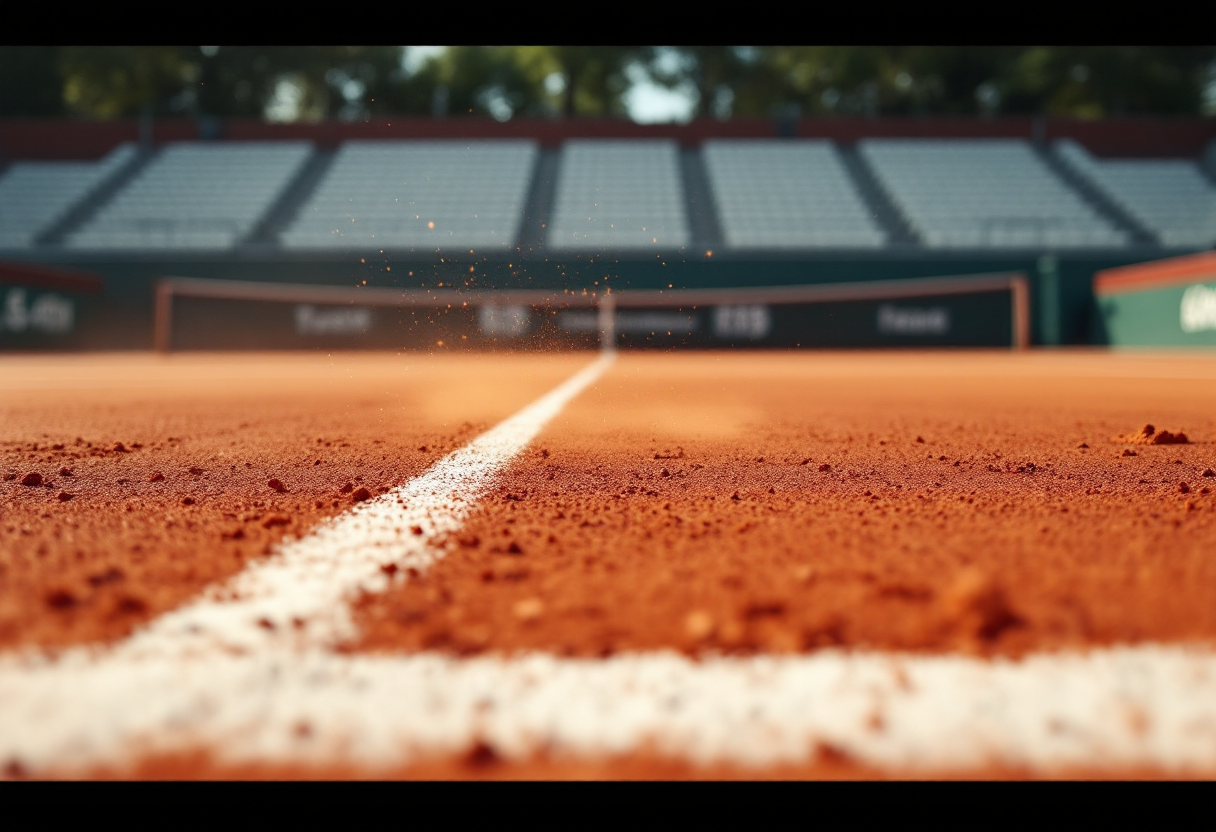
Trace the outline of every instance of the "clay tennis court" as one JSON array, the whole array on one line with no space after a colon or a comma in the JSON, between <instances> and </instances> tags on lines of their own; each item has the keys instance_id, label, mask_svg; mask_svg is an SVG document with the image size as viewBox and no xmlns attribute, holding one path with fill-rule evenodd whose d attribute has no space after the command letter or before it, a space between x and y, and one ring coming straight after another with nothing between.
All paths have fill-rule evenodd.
<instances>
[{"instance_id":1,"label":"clay tennis court","mask_svg":"<svg viewBox=\"0 0 1216 832\"><path fill-rule=\"evenodd\" d=\"M1216 777L1216 358L1196 353L859 352L463 354L383 353L6 356L0 368L0 760L5 777Z\"/></svg>"}]
</instances>

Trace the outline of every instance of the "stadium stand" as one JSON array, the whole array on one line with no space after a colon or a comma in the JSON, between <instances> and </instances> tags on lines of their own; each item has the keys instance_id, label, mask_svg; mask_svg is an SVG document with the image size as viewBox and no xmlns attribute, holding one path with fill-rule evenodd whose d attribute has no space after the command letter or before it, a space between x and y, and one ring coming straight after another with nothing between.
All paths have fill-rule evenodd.
<instances>
[{"instance_id":1,"label":"stadium stand","mask_svg":"<svg viewBox=\"0 0 1216 832\"><path fill-rule=\"evenodd\" d=\"M1062 161L1090 182L1148 229L1166 246L1205 247L1216 245L1216 189L1192 159L1097 159L1075 141L1062 140L1054 143L1053 150Z\"/></svg>"},{"instance_id":2,"label":"stadium stand","mask_svg":"<svg viewBox=\"0 0 1216 832\"><path fill-rule=\"evenodd\" d=\"M138 151L132 142L119 146L97 162L63 161L16 162L0 178L0 249L26 249L35 245L39 237L76 205L134 159Z\"/></svg>"},{"instance_id":3,"label":"stadium stand","mask_svg":"<svg viewBox=\"0 0 1216 832\"><path fill-rule=\"evenodd\" d=\"M866 139L859 142L860 152L909 224L928 248L1025 248L1029 247L1076 248L1119 247L1127 244L1127 233L1112 226L1055 176L1026 141L1007 139Z\"/></svg>"},{"instance_id":4,"label":"stadium stand","mask_svg":"<svg viewBox=\"0 0 1216 832\"><path fill-rule=\"evenodd\" d=\"M281 244L288 249L329 249L373 246L398 249L505 249L516 245L538 149L533 141L352 141L343 145L328 172L287 230L280 235Z\"/></svg>"},{"instance_id":5,"label":"stadium stand","mask_svg":"<svg viewBox=\"0 0 1216 832\"><path fill-rule=\"evenodd\" d=\"M79 250L178 249L220 250L234 247L245 237L295 176L313 149L309 142L243 142L207 143L185 142L170 144L84 226L66 238L66 247Z\"/></svg>"},{"instance_id":6,"label":"stadium stand","mask_svg":"<svg viewBox=\"0 0 1216 832\"><path fill-rule=\"evenodd\" d=\"M554 250L600 250L675 249L688 245L690 238L686 201L681 178L677 145L671 140L605 140L569 140L563 147L553 220L549 225L546 246Z\"/></svg>"},{"instance_id":7,"label":"stadium stand","mask_svg":"<svg viewBox=\"0 0 1216 832\"><path fill-rule=\"evenodd\" d=\"M702 151L727 247L738 249L794 249L824 247L876 248L883 245L887 237L876 224L843 165L833 144L827 141L803 140L707 140Z\"/></svg>"},{"instance_id":8,"label":"stadium stand","mask_svg":"<svg viewBox=\"0 0 1216 832\"><path fill-rule=\"evenodd\" d=\"M694 142L674 136L549 136L538 128L536 136L410 138L287 134L288 139L169 141L154 149L124 144L100 162L41 161L33 144L0 170L0 250L30 252L71 250L86 258L97 252L207 252L232 255L383 249L419 255L462 251L550 253L617 252L629 260L680 249L819 258L841 253L887 257L903 252L1117 251L1216 244L1216 184L1195 156L1180 160L1167 142L1156 159L1143 157L1152 145L1057 142L1046 150L1023 138L893 137L787 138L711 133ZM1095 158L1088 149L1136 157Z\"/></svg>"}]
</instances>

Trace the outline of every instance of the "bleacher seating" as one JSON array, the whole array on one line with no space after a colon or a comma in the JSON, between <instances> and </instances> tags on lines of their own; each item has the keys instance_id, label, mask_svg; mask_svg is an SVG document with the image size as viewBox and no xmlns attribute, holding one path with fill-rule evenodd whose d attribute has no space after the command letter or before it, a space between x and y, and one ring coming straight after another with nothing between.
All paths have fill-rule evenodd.
<instances>
[{"instance_id":1,"label":"bleacher seating","mask_svg":"<svg viewBox=\"0 0 1216 832\"><path fill-rule=\"evenodd\" d=\"M16 162L0 178L0 249L20 249L32 247L35 239L114 174L130 162L137 152L135 145L124 143L97 162L63 161Z\"/></svg>"},{"instance_id":2,"label":"bleacher seating","mask_svg":"<svg viewBox=\"0 0 1216 832\"><path fill-rule=\"evenodd\" d=\"M508 248L516 245L538 150L536 142L519 140L479 141L351 141L342 146L325 177L280 240L289 249L380 248L435 250Z\"/></svg>"},{"instance_id":3,"label":"bleacher seating","mask_svg":"<svg viewBox=\"0 0 1216 832\"><path fill-rule=\"evenodd\" d=\"M92 250L133 249L229 249L248 235L295 176L312 151L310 142L184 142L170 144L87 223L65 242L70 248Z\"/></svg>"},{"instance_id":4,"label":"bleacher seating","mask_svg":"<svg viewBox=\"0 0 1216 832\"><path fill-rule=\"evenodd\" d=\"M1169 246L1204 247L1216 245L1216 189L1192 159L1097 159L1071 139L1055 142L1054 150L1061 160L1089 181L1157 237L1162 244Z\"/></svg>"},{"instance_id":5,"label":"bleacher seating","mask_svg":"<svg viewBox=\"0 0 1216 832\"><path fill-rule=\"evenodd\" d=\"M679 157L676 142L667 140L571 140L562 149L555 208L546 239L546 246L553 250L587 251L652 249L671 250L686 246L690 240L685 196L679 169Z\"/></svg>"},{"instance_id":6,"label":"bleacher seating","mask_svg":"<svg viewBox=\"0 0 1216 832\"><path fill-rule=\"evenodd\" d=\"M728 249L794 249L824 247L881 247L886 238L870 214L831 142L818 140L707 140L702 153Z\"/></svg>"},{"instance_id":7,"label":"bleacher seating","mask_svg":"<svg viewBox=\"0 0 1216 832\"><path fill-rule=\"evenodd\" d=\"M1095 212L1038 157L1026 141L1006 139L933 140L929 139L869 139L859 142L859 150L892 200L927 248L1081 248L1123 246L1128 235Z\"/></svg>"},{"instance_id":8,"label":"bleacher seating","mask_svg":"<svg viewBox=\"0 0 1216 832\"><path fill-rule=\"evenodd\" d=\"M1118 248L1133 242L1205 248L1216 244L1216 186L1193 159L1098 159L1072 141L1056 142L1048 156L1019 139L864 139L855 154L823 139L709 139L698 150L709 192L674 140L638 139L569 139L557 150L554 201L535 206L549 217L541 247L550 252L620 252L628 256L685 249L693 243L739 252L883 249L894 239L930 249L1049 250ZM286 250L509 251L538 242L521 233L530 194L546 195L538 142L529 139L437 140L348 140L332 155L314 155L311 142L211 141L169 143L148 157L128 143L97 162L15 162L0 171L0 250L18 251L60 244L77 251L236 251L276 241ZM710 196L719 229L689 213ZM903 217L899 230L888 224L893 210Z\"/></svg>"}]
</instances>

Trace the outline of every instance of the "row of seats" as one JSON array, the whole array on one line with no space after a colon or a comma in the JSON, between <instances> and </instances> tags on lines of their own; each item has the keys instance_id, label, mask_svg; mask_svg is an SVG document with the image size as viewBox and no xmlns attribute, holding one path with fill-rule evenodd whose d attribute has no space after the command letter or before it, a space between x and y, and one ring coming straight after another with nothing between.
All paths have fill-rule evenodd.
<instances>
[{"instance_id":1,"label":"row of seats","mask_svg":"<svg viewBox=\"0 0 1216 832\"><path fill-rule=\"evenodd\" d=\"M181 143L169 145L85 225L67 238L65 246L75 249L228 249L243 241L299 171L313 150L308 142L238 142L230 143Z\"/></svg>"},{"instance_id":2,"label":"row of seats","mask_svg":"<svg viewBox=\"0 0 1216 832\"><path fill-rule=\"evenodd\" d=\"M314 189L277 237L286 250L364 250L380 248L504 250L517 246L539 155L537 143L526 140L444 141L349 141L340 148ZM1023 140L870 140L859 143L860 157L921 244L930 248L1089 248L1126 246L1129 237L1086 202ZM63 244L76 250L229 249L246 241L313 156L310 142L181 142L165 147ZM700 154L727 250L879 248L889 241L832 142L808 140L710 140ZM692 243L689 210L679 147L669 140L573 140L562 146L546 247L554 251L678 250ZM1170 246L1210 245L1216 237L1216 192L1192 161L1096 160L1074 143L1062 143L1054 152ZM133 158L135 147L123 146L99 163L16 163L0 177L0 247L26 247Z\"/></svg>"},{"instance_id":3,"label":"row of seats","mask_svg":"<svg viewBox=\"0 0 1216 832\"><path fill-rule=\"evenodd\" d=\"M1053 172L1024 140L916 140L874 139L860 141L858 149L899 211L926 246L937 248L1019 248L1043 246L1058 248L1119 247L1127 244L1128 235L1103 218Z\"/></svg>"},{"instance_id":4,"label":"row of seats","mask_svg":"<svg viewBox=\"0 0 1216 832\"><path fill-rule=\"evenodd\" d=\"M290 227L279 236L283 247L296 250L366 247L507 249L516 243L539 148L531 141L430 142L363 141L347 143L339 150L327 174Z\"/></svg>"},{"instance_id":5,"label":"row of seats","mask_svg":"<svg viewBox=\"0 0 1216 832\"><path fill-rule=\"evenodd\" d=\"M546 238L546 245L555 250L590 251L629 249L673 250L689 245L690 234L676 142L660 140L582 140L567 142L562 152L554 212Z\"/></svg>"},{"instance_id":6,"label":"row of seats","mask_svg":"<svg viewBox=\"0 0 1216 832\"><path fill-rule=\"evenodd\" d=\"M851 180L833 143L826 141L792 141L768 140L739 141L708 140L702 150L705 166L718 209L723 235L728 246L737 249L795 249L819 246L871 248L883 246L887 235L881 230Z\"/></svg>"},{"instance_id":7,"label":"row of seats","mask_svg":"<svg viewBox=\"0 0 1216 832\"><path fill-rule=\"evenodd\" d=\"M46 162L18 162L11 166L0 179L0 249L22 249L32 247L39 236L46 232L72 208L131 162L137 154L136 145L122 144L106 156L95 162L64 161Z\"/></svg>"},{"instance_id":8,"label":"row of seats","mask_svg":"<svg viewBox=\"0 0 1216 832\"><path fill-rule=\"evenodd\" d=\"M1053 150L1060 159L1116 203L1167 246L1206 247L1216 245L1216 188L1194 161L1167 159L1097 159L1076 142L1064 140L1054 143Z\"/></svg>"}]
</instances>

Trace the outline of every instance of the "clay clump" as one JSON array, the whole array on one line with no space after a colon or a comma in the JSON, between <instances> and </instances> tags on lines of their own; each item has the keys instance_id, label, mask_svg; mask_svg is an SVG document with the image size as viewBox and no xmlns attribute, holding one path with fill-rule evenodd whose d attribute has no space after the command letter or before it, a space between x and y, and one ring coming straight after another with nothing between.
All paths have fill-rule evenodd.
<instances>
[{"instance_id":1,"label":"clay clump","mask_svg":"<svg viewBox=\"0 0 1216 832\"><path fill-rule=\"evenodd\" d=\"M1146 424L1137 432L1113 437L1112 441L1129 444L1148 445L1189 444L1189 440L1186 434L1181 432L1173 433L1167 430L1157 431L1153 424Z\"/></svg>"}]
</instances>

